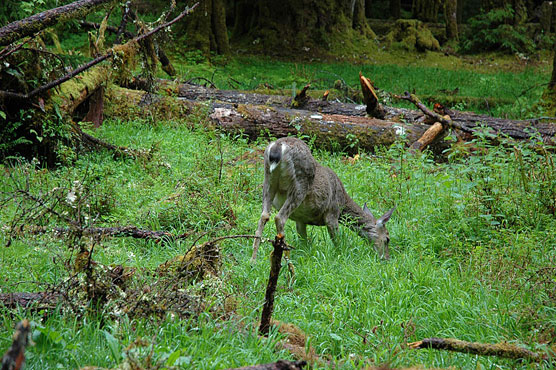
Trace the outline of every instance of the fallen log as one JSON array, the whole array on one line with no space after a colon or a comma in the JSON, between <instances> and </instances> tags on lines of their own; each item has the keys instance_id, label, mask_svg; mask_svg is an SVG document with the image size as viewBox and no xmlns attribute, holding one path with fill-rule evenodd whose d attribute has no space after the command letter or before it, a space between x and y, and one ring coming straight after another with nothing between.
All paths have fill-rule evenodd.
<instances>
[{"instance_id":1,"label":"fallen log","mask_svg":"<svg viewBox=\"0 0 556 370\"><path fill-rule=\"evenodd\" d=\"M450 125L462 133L463 139L471 139L473 134L482 126L489 128L493 133L504 135L517 140L524 140L539 136L545 144L556 145L556 124L552 122L545 122L539 119L517 120L512 120L481 115L470 112L450 111L451 121ZM238 91L210 89L201 86L181 84L178 89L178 96L189 100L222 102L235 104L264 105L281 108L290 108L293 98L285 96L257 94ZM304 104L303 110L321 114L362 117L366 115L366 106L362 105L314 99L309 98ZM420 111L401 108L383 106L385 113L384 120L401 124L402 121L408 124L431 124L435 122L426 123L427 115ZM416 138L410 142L415 142Z\"/></svg>"},{"instance_id":2,"label":"fallen log","mask_svg":"<svg viewBox=\"0 0 556 370\"><path fill-rule=\"evenodd\" d=\"M238 368L230 368L225 370L301 370L307 364L306 361L292 361L280 360L274 363L264 364L255 365Z\"/></svg>"},{"instance_id":3,"label":"fallen log","mask_svg":"<svg viewBox=\"0 0 556 370\"><path fill-rule=\"evenodd\" d=\"M55 307L61 296L59 293L49 292L29 293L27 292L16 292L12 293L0 293L0 304L6 307L11 309L19 307L28 308L37 303L43 306L51 308Z\"/></svg>"},{"instance_id":4,"label":"fallen log","mask_svg":"<svg viewBox=\"0 0 556 370\"><path fill-rule=\"evenodd\" d=\"M76 232L83 236L104 237L129 237L138 239L142 239L160 241L165 239L172 240L187 239L191 234L191 232L180 234L174 234L166 231L141 229L134 226L110 227L90 227L80 228L58 227L50 228L42 226L27 226L21 230L33 234L39 234L52 232L59 235Z\"/></svg>"},{"instance_id":5,"label":"fallen log","mask_svg":"<svg viewBox=\"0 0 556 370\"><path fill-rule=\"evenodd\" d=\"M224 131L235 134L241 133L252 139L256 138L267 133L274 137L295 136L307 136L312 137L314 145L327 150L338 149L345 151L351 154L356 153L360 150L372 151L379 146L389 146L402 136L411 142L418 140L430 126L423 124L409 124L364 117L314 113L305 111L254 105L235 105L213 103L210 116L213 125ZM441 151L449 146L445 143L439 140L430 149Z\"/></svg>"},{"instance_id":6,"label":"fallen log","mask_svg":"<svg viewBox=\"0 0 556 370\"><path fill-rule=\"evenodd\" d=\"M52 9L36 14L24 19L13 22L1 28L0 29L0 46L8 45L15 41L24 37L33 35L37 32L61 22L79 17L83 17L100 5L109 4L115 0L79 0L63 6Z\"/></svg>"},{"instance_id":7,"label":"fallen log","mask_svg":"<svg viewBox=\"0 0 556 370\"><path fill-rule=\"evenodd\" d=\"M485 356L494 356L513 359L523 359L535 362L546 361L550 360L548 354L544 353L537 353L510 343L505 342L496 344L469 342L451 338L437 338L433 337L424 339L413 343L408 343L409 348L414 349L421 349L428 348L466 353Z\"/></svg>"}]
</instances>

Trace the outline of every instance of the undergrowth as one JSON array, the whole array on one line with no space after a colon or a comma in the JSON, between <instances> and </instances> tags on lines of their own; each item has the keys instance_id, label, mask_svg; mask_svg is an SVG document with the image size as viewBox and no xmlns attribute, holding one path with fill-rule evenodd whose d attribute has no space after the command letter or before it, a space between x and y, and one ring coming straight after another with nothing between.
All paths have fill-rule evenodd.
<instances>
[{"instance_id":1,"label":"undergrowth","mask_svg":"<svg viewBox=\"0 0 556 370\"><path fill-rule=\"evenodd\" d=\"M554 345L555 317L556 174L554 153L535 142L527 143L498 138L502 145L493 145L487 133L482 133L472 143L473 154L454 145L446 163L435 163L429 154L411 155L403 142L353 158L312 148L317 159L337 172L357 204L367 203L373 212L382 213L396 204L397 208L388 225L391 239L391 261L381 261L370 246L349 230L341 227L338 246L333 244L323 228L309 227L309 244L300 243L291 220L286 227L286 240L295 247L291 259L296 268L296 279L291 285L286 270L279 279L274 318L297 325L309 336L308 343L321 357L351 369L368 364L389 364L396 367L421 364L428 367L489 368L527 368L526 363L430 350L408 350L405 343L435 336L494 343L505 341L543 351ZM241 137L231 137L193 127L191 122L108 121L94 134L117 145L158 149L151 160L114 159L106 152L80 153L74 166L46 170L37 162L16 161L1 167L0 243L10 246L0 248L0 293L41 291L68 282L68 273L77 274L77 251L82 247L92 252L94 263L112 268L119 265L144 273L140 289L146 296L157 287L156 274L145 273L218 235L253 234L261 210L262 154L266 142L249 142ZM255 335L268 275L268 246L263 244L256 264L250 264L251 238L220 241L221 271L217 277L178 287L192 299L200 299L200 308L191 312L169 312L147 317L115 310L113 305L93 306L77 315L67 307L29 312L1 307L0 348L8 348L14 323L24 317L32 321L34 346L27 348L27 369L76 368L88 365L111 367L129 360L142 364L205 369L244 366L293 357L275 345L284 335L274 331L267 340ZM87 226L132 226L189 235L186 239L160 242L129 238L61 238L57 234L26 232L28 226L64 226L63 217L78 217ZM48 203L61 217L48 212L32 214L24 228L17 224L23 212L34 212L26 201L10 197L18 188L45 199L59 193L57 202ZM264 236L273 237L275 227L269 223ZM132 300L132 295L116 299Z\"/></svg>"}]
</instances>

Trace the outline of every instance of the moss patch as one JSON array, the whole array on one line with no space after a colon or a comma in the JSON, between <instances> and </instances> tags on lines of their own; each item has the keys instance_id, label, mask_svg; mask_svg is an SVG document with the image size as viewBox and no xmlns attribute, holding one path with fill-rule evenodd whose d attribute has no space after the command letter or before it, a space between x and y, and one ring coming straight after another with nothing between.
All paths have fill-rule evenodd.
<instances>
[{"instance_id":1,"label":"moss patch","mask_svg":"<svg viewBox=\"0 0 556 370\"><path fill-rule=\"evenodd\" d=\"M397 47L409 51L424 51L428 50L433 51L440 51L440 45L438 41L432 33L421 21L400 19L395 23L393 28L385 37L385 43L390 47Z\"/></svg>"}]
</instances>

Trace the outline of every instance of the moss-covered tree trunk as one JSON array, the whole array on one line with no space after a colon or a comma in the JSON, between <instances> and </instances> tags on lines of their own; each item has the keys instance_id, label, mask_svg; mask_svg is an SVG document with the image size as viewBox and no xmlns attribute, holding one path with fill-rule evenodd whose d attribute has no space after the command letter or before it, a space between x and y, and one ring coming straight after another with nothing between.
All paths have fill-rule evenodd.
<instances>
[{"instance_id":1,"label":"moss-covered tree trunk","mask_svg":"<svg viewBox=\"0 0 556 370\"><path fill-rule=\"evenodd\" d=\"M264 52L279 50L283 54L289 52L312 49L316 47L327 48L331 40L331 34L346 36L348 31L356 30L366 37L375 37L366 20L366 0L323 0L319 1L309 0L238 0L229 11L233 11L229 18L230 23L234 23L233 32L234 38L248 38Z\"/></svg>"},{"instance_id":2,"label":"moss-covered tree trunk","mask_svg":"<svg viewBox=\"0 0 556 370\"><path fill-rule=\"evenodd\" d=\"M445 3L445 11L444 9L446 28L446 38L449 40L453 40L457 41L459 37L458 33L457 10L457 0L446 0Z\"/></svg>"},{"instance_id":3,"label":"moss-covered tree trunk","mask_svg":"<svg viewBox=\"0 0 556 370\"><path fill-rule=\"evenodd\" d=\"M0 46L8 45L26 36L30 36L46 28L65 21L79 17L83 17L100 5L102 5L114 2L114 0L79 0L67 5L62 6L39 13L27 18L8 24L0 29Z\"/></svg>"},{"instance_id":4,"label":"moss-covered tree trunk","mask_svg":"<svg viewBox=\"0 0 556 370\"><path fill-rule=\"evenodd\" d=\"M186 28L186 38L187 46L192 49L201 51L203 55L208 57L211 51L220 54L226 54L230 53L230 48L226 23L226 10L224 0L203 0L189 18Z\"/></svg>"},{"instance_id":5,"label":"moss-covered tree trunk","mask_svg":"<svg viewBox=\"0 0 556 370\"><path fill-rule=\"evenodd\" d=\"M438 14L440 10L441 6L441 0L413 0L413 17L424 22L437 22L438 18Z\"/></svg>"}]
</instances>

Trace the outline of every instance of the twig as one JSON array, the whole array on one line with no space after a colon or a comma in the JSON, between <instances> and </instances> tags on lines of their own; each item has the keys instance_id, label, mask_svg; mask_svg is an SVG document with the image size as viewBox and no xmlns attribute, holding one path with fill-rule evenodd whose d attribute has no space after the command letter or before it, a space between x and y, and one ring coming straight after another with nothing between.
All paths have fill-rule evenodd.
<instances>
[{"instance_id":1,"label":"twig","mask_svg":"<svg viewBox=\"0 0 556 370\"><path fill-rule=\"evenodd\" d=\"M416 105L424 114L432 118L436 121L441 123L444 127L452 127L468 132L473 132L473 130L466 128L450 119L446 119L441 115L431 110L424 105L415 95L410 93L406 91L403 96L398 95L394 95L396 98L409 101Z\"/></svg>"},{"instance_id":2,"label":"twig","mask_svg":"<svg viewBox=\"0 0 556 370\"><path fill-rule=\"evenodd\" d=\"M284 236L277 235L273 243L274 250L271 256L271 262L269 278L265 295L265 301L261 317L261 321L259 329L259 333L262 335L269 335L271 318L273 312L274 300L278 277L279 277L281 266L282 256L285 249Z\"/></svg>"}]
</instances>

